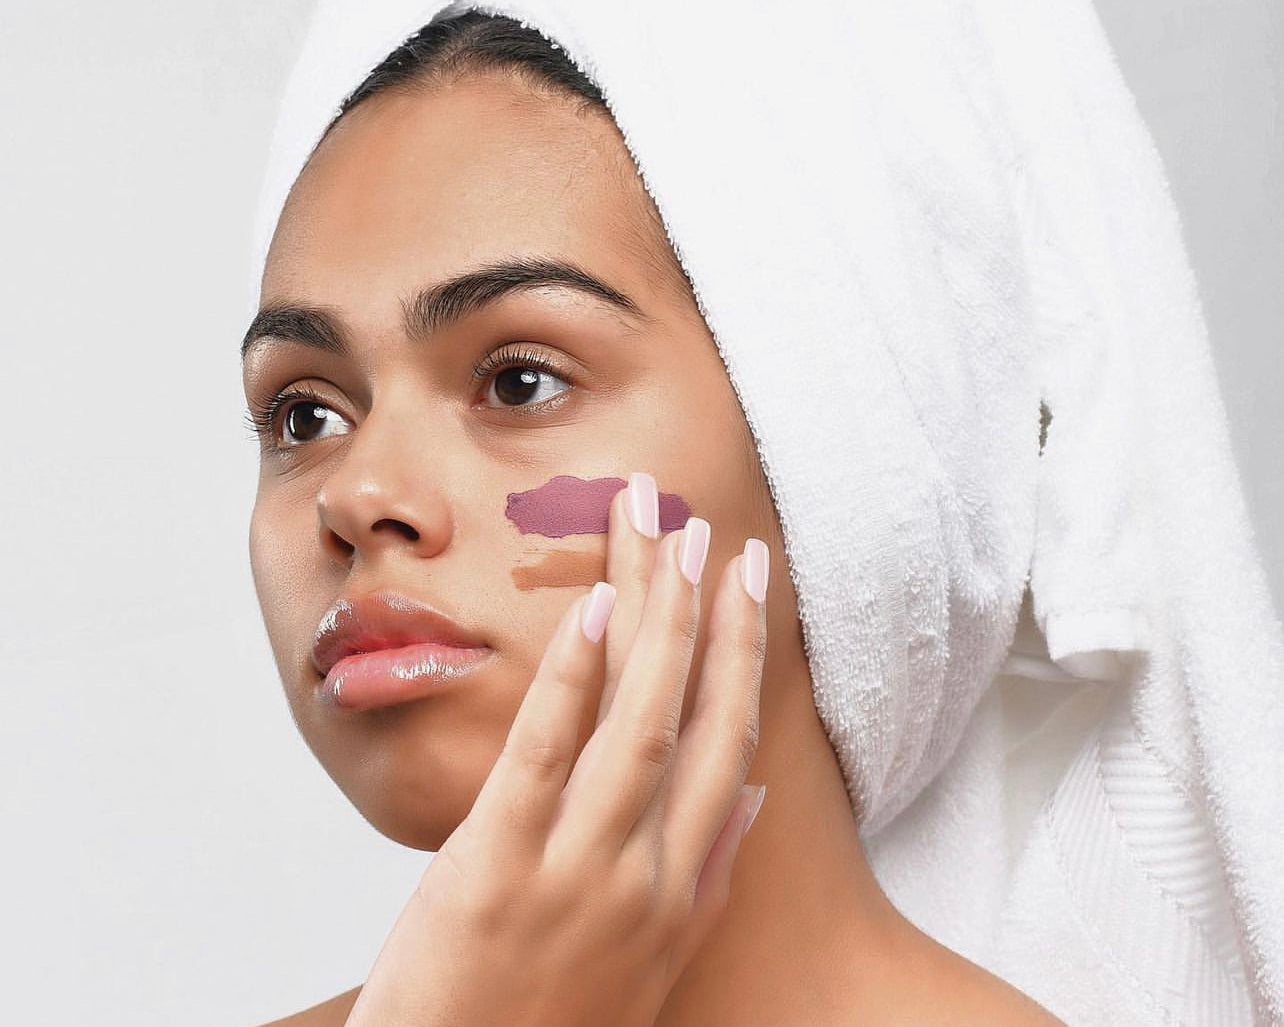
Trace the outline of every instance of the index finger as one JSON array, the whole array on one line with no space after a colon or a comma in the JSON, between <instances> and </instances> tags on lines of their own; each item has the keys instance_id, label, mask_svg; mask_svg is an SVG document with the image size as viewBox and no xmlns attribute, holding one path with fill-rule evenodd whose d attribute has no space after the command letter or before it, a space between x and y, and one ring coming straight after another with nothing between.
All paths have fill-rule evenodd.
<instances>
[{"instance_id":1,"label":"index finger","mask_svg":"<svg viewBox=\"0 0 1284 1027\"><path fill-rule=\"evenodd\" d=\"M580 728L590 710L596 708L601 685L603 651L600 642L615 602L616 588L608 582L598 581L587 595L577 598L563 614L516 715L500 755L474 803L468 818L496 837L510 831L529 837L532 832L546 832L576 758Z\"/></svg>"}]
</instances>

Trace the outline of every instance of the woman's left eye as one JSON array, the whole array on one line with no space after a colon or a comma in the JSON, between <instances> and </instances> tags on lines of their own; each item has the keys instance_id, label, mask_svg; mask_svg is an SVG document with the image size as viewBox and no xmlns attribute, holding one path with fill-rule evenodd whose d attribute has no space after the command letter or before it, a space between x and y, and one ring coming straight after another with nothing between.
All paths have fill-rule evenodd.
<instances>
[{"instance_id":1,"label":"woman's left eye","mask_svg":"<svg viewBox=\"0 0 1284 1027\"><path fill-rule=\"evenodd\" d=\"M475 377L488 381L486 392L487 405L494 407L522 408L540 406L573 386L556 373L557 369L537 354L527 351L491 354L474 368ZM561 389L553 383L560 383Z\"/></svg>"}]
</instances>

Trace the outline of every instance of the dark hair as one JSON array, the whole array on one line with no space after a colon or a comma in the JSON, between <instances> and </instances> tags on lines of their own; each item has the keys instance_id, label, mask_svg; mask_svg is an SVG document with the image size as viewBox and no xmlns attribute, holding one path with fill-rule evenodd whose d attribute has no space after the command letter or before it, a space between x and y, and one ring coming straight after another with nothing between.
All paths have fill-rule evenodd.
<instances>
[{"instance_id":1,"label":"dark hair","mask_svg":"<svg viewBox=\"0 0 1284 1027\"><path fill-rule=\"evenodd\" d=\"M581 100L581 108L596 107L609 115L607 104L598 87L586 77L560 47L535 30L510 17L471 10L460 15L427 24L385 57L341 104L336 121L364 99L388 88L410 86L467 72L493 69L517 72L535 86L547 86Z\"/></svg>"},{"instance_id":2,"label":"dark hair","mask_svg":"<svg viewBox=\"0 0 1284 1027\"><path fill-rule=\"evenodd\" d=\"M596 111L615 121L601 90L579 69L562 48L536 30L511 17L471 10L426 24L386 56L345 99L324 132L322 138L352 109L375 94L390 90L410 90L475 72L495 70L513 72L534 88L545 88L577 102L577 112ZM625 225L617 238L656 271L660 279L695 302L694 289L667 236L663 220L649 194L642 190L648 231L641 235L633 224Z\"/></svg>"}]
</instances>

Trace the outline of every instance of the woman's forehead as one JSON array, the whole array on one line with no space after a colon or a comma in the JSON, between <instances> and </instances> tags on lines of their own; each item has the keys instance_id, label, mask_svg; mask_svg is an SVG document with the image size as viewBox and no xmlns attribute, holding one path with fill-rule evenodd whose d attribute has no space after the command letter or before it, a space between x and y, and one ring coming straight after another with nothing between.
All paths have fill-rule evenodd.
<instances>
[{"instance_id":1,"label":"woman's forehead","mask_svg":"<svg viewBox=\"0 0 1284 1027\"><path fill-rule=\"evenodd\" d=\"M618 275L636 261L637 235L647 236L646 198L619 133L604 113L577 110L573 102L547 93L535 93L514 76L489 74L427 89L390 91L370 98L343 117L319 146L292 189L273 240L264 278L264 298L275 290L323 287L327 281L356 274L387 284L401 273L417 280L434 280L454 268L527 253L557 253Z\"/></svg>"}]
</instances>

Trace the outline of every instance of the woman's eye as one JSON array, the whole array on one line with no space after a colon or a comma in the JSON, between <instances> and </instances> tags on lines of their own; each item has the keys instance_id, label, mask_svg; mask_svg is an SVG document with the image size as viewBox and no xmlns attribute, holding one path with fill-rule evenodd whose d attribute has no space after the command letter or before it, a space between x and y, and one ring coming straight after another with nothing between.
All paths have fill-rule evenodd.
<instances>
[{"instance_id":1,"label":"woman's eye","mask_svg":"<svg viewBox=\"0 0 1284 1027\"><path fill-rule=\"evenodd\" d=\"M327 432L327 428L341 427L346 423L340 415L323 404L312 400L307 400L290 404L285 410L282 420L282 434L287 444L295 444L315 441L329 434L342 434L342 432Z\"/></svg>"},{"instance_id":2,"label":"woman's eye","mask_svg":"<svg viewBox=\"0 0 1284 1027\"><path fill-rule=\"evenodd\" d=\"M570 384L545 369L528 366L513 366L502 370L494 375L487 390L487 399L494 395L500 406L528 406L537 405L563 392L566 388L552 388L549 383L560 383L568 389Z\"/></svg>"}]
</instances>

